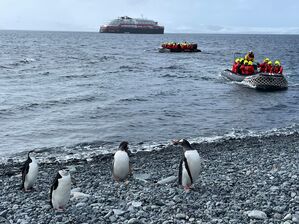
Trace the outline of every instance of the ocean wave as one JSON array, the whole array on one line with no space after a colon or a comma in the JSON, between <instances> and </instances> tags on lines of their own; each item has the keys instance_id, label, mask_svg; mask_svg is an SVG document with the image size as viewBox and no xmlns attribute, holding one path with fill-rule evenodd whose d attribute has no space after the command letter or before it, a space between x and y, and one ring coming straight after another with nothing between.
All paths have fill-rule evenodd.
<instances>
[{"instance_id":1,"label":"ocean wave","mask_svg":"<svg viewBox=\"0 0 299 224\"><path fill-rule=\"evenodd\" d=\"M82 97L73 97L56 100L51 100L43 102L35 103L28 103L23 105L10 107L11 108L0 109L0 114L3 115L9 115L19 113L21 110L21 112L28 111L32 111L38 108L44 108L42 109L49 108L50 108L54 106L66 105L75 103L86 102L90 102L95 100L97 98L94 96L86 96Z\"/></svg>"},{"instance_id":2,"label":"ocean wave","mask_svg":"<svg viewBox=\"0 0 299 224\"><path fill-rule=\"evenodd\" d=\"M8 68L6 65L5 67L9 69L13 69L13 67L15 67L26 64L29 64L36 61L36 59L32 58L24 58L17 61L13 62L12 62L8 64Z\"/></svg>"},{"instance_id":3,"label":"ocean wave","mask_svg":"<svg viewBox=\"0 0 299 224\"><path fill-rule=\"evenodd\" d=\"M25 58L23 59L22 59L18 62L26 64L33 62L34 62L37 60L33 58Z\"/></svg>"},{"instance_id":4,"label":"ocean wave","mask_svg":"<svg viewBox=\"0 0 299 224\"><path fill-rule=\"evenodd\" d=\"M44 72L39 73L44 76L47 76L51 73L48 71Z\"/></svg>"},{"instance_id":5,"label":"ocean wave","mask_svg":"<svg viewBox=\"0 0 299 224\"><path fill-rule=\"evenodd\" d=\"M0 65L0 68L7 69L12 69L12 67L4 65Z\"/></svg>"},{"instance_id":6,"label":"ocean wave","mask_svg":"<svg viewBox=\"0 0 299 224\"><path fill-rule=\"evenodd\" d=\"M169 96L173 96L177 94L178 93L179 93L178 91L174 90L169 90L167 91L161 90L150 94L149 96L150 98L153 97Z\"/></svg>"},{"instance_id":7,"label":"ocean wave","mask_svg":"<svg viewBox=\"0 0 299 224\"><path fill-rule=\"evenodd\" d=\"M136 66L122 65L118 67L120 68L118 69L125 71L136 71L137 69L137 71L141 70L141 68Z\"/></svg>"},{"instance_id":8,"label":"ocean wave","mask_svg":"<svg viewBox=\"0 0 299 224\"><path fill-rule=\"evenodd\" d=\"M157 69L154 69L155 71L160 70L173 70L184 69L184 67L177 65L171 65L167 66L162 66Z\"/></svg>"},{"instance_id":9,"label":"ocean wave","mask_svg":"<svg viewBox=\"0 0 299 224\"><path fill-rule=\"evenodd\" d=\"M266 111L271 111L285 109L289 107L288 105L280 103L281 104L277 104L269 107L262 107L259 109Z\"/></svg>"},{"instance_id":10,"label":"ocean wave","mask_svg":"<svg viewBox=\"0 0 299 224\"><path fill-rule=\"evenodd\" d=\"M202 80L206 81L217 80L215 77L209 76L205 76L200 74L200 72L196 73L195 73L192 71L185 71L178 74L176 73L169 74L171 73L162 74L161 77L164 78L170 78L185 79Z\"/></svg>"},{"instance_id":11,"label":"ocean wave","mask_svg":"<svg viewBox=\"0 0 299 224\"><path fill-rule=\"evenodd\" d=\"M199 137L193 138L189 141L192 143L196 143L199 144L205 142L210 142L208 143L215 142L219 142L230 139L242 139L250 137L256 137L263 138L261 137L279 136L284 135L286 136L295 134L299 134L299 124L295 124L282 128L275 128L270 130L264 131L257 131L245 130L241 129L239 130L235 130L235 129L223 135L219 135L208 137Z\"/></svg>"},{"instance_id":12,"label":"ocean wave","mask_svg":"<svg viewBox=\"0 0 299 224\"><path fill-rule=\"evenodd\" d=\"M149 101L147 99L143 98L135 97L131 97L133 98L128 98L120 99L119 102L136 102L134 101L138 102L142 102Z\"/></svg>"},{"instance_id":13,"label":"ocean wave","mask_svg":"<svg viewBox=\"0 0 299 224\"><path fill-rule=\"evenodd\" d=\"M97 58L97 60L101 61L101 62L110 60L114 60L117 58L114 56L100 56L102 57Z\"/></svg>"},{"instance_id":14,"label":"ocean wave","mask_svg":"<svg viewBox=\"0 0 299 224\"><path fill-rule=\"evenodd\" d=\"M299 88L299 83L289 83L288 87L291 88L297 88L295 89Z\"/></svg>"}]
</instances>

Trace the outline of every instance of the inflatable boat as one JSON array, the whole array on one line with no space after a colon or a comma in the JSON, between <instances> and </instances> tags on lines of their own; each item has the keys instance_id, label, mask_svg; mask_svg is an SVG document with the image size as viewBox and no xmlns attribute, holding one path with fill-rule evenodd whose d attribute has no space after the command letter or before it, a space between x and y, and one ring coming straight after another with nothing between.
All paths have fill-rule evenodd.
<instances>
[{"instance_id":1,"label":"inflatable boat","mask_svg":"<svg viewBox=\"0 0 299 224\"><path fill-rule=\"evenodd\" d=\"M221 72L221 75L226 78L233 81L241 82L249 86L259 90L270 90L268 91L275 90L284 90L288 88L288 83L284 75L278 74L261 73L257 73L252 75L245 75L233 73L231 70L226 70Z\"/></svg>"},{"instance_id":2,"label":"inflatable boat","mask_svg":"<svg viewBox=\"0 0 299 224\"><path fill-rule=\"evenodd\" d=\"M177 52L175 53L183 52L187 52L192 53L197 52L201 52L201 50L199 49L173 49L163 48L159 48L159 52L162 53Z\"/></svg>"},{"instance_id":3,"label":"inflatable boat","mask_svg":"<svg viewBox=\"0 0 299 224\"><path fill-rule=\"evenodd\" d=\"M161 53L176 52L187 52L191 53L196 52L201 52L201 50L199 50L197 44L195 43L182 42L180 43L171 42L167 43L163 43L159 49L160 54Z\"/></svg>"}]
</instances>

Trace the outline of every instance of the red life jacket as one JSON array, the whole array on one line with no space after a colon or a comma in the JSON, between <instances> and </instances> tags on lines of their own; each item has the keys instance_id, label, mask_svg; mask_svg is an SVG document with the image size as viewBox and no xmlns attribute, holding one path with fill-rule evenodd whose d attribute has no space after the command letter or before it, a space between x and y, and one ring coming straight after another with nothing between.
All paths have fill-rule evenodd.
<instances>
[{"instance_id":1,"label":"red life jacket","mask_svg":"<svg viewBox=\"0 0 299 224\"><path fill-rule=\"evenodd\" d=\"M276 74L282 74L283 70L282 66L275 66L274 65L273 70L272 72Z\"/></svg>"},{"instance_id":2,"label":"red life jacket","mask_svg":"<svg viewBox=\"0 0 299 224\"><path fill-rule=\"evenodd\" d=\"M239 63L234 63L232 67L232 71L233 73L237 73L238 69Z\"/></svg>"},{"instance_id":3,"label":"red life jacket","mask_svg":"<svg viewBox=\"0 0 299 224\"><path fill-rule=\"evenodd\" d=\"M267 64L265 72L268 73L272 73L272 65Z\"/></svg>"},{"instance_id":4,"label":"red life jacket","mask_svg":"<svg viewBox=\"0 0 299 224\"><path fill-rule=\"evenodd\" d=\"M246 72L247 74L245 75L253 75L254 73L254 66L253 65L249 65L247 66L246 67Z\"/></svg>"},{"instance_id":5,"label":"red life jacket","mask_svg":"<svg viewBox=\"0 0 299 224\"><path fill-rule=\"evenodd\" d=\"M241 72L241 74L246 75L246 71L247 73L246 69L246 65L242 64L240 68Z\"/></svg>"},{"instance_id":6,"label":"red life jacket","mask_svg":"<svg viewBox=\"0 0 299 224\"><path fill-rule=\"evenodd\" d=\"M265 62L260 64L259 65L258 67L260 68L260 72L266 72L267 63Z\"/></svg>"}]
</instances>

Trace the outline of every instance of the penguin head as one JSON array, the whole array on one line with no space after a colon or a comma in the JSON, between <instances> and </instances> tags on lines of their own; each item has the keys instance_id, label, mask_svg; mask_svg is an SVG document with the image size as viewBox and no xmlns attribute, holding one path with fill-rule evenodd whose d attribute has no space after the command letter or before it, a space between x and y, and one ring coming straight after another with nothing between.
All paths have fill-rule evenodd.
<instances>
[{"instance_id":1,"label":"penguin head","mask_svg":"<svg viewBox=\"0 0 299 224\"><path fill-rule=\"evenodd\" d=\"M128 144L130 144L126 141L122 141L124 142L121 142L119 146L119 150L121 150L127 152L128 150Z\"/></svg>"},{"instance_id":2,"label":"penguin head","mask_svg":"<svg viewBox=\"0 0 299 224\"><path fill-rule=\"evenodd\" d=\"M173 140L173 145L179 145L183 147L184 149L185 150L192 149L192 148L189 142L185 139L180 139L182 140Z\"/></svg>"},{"instance_id":3,"label":"penguin head","mask_svg":"<svg viewBox=\"0 0 299 224\"><path fill-rule=\"evenodd\" d=\"M67 168L63 168L58 171L58 172L62 177L70 175L69 174L69 169Z\"/></svg>"},{"instance_id":4,"label":"penguin head","mask_svg":"<svg viewBox=\"0 0 299 224\"><path fill-rule=\"evenodd\" d=\"M28 158L35 158L36 156L36 151L34 150L32 150L28 152Z\"/></svg>"}]
</instances>

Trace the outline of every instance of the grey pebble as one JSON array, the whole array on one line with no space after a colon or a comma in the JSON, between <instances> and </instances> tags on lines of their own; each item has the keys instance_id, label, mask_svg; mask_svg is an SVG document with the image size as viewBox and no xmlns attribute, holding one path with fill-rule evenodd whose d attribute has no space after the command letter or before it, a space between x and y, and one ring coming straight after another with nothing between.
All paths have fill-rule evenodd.
<instances>
[{"instance_id":1,"label":"grey pebble","mask_svg":"<svg viewBox=\"0 0 299 224\"><path fill-rule=\"evenodd\" d=\"M175 217L179 219L186 219L186 215L181 213L178 213L178 215L177 213Z\"/></svg>"},{"instance_id":2,"label":"grey pebble","mask_svg":"<svg viewBox=\"0 0 299 224\"><path fill-rule=\"evenodd\" d=\"M128 224L134 224L139 223L138 219L134 218L131 218L128 222Z\"/></svg>"},{"instance_id":3,"label":"grey pebble","mask_svg":"<svg viewBox=\"0 0 299 224\"><path fill-rule=\"evenodd\" d=\"M81 207L86 206L86 203L82 202L78 203L77 202L76 207Z\"/></svg>"},{"instance_id":4,"label":"grey pebble","mask_svg":"<svg viewBox=\"0 0 299 224\"><path fill-rule=\"evenodd\" d=\"M64 223L146 223L150 224L159 223L167 224L174 223L230 223L234 224L245 223L298 223L298 208L299 196L297 192L299 185L297 175L296 157L298 153L299 133L289 136L250 137L243 139L229 139L222 142L217 142L194 145L205 160L200 179L187 195L177 181L177 171L182 149L178 147L167 147L158 152L138 152L132 157L133 177L129 177L129 183L116 184L111 175L111 171L106 168L111 166L112 155L100 156L87 163L86 160L78 160L58 163L56 159L50 163L40 164L40 168L44 175L39 175L35 191L26 193L19 190L21 176L0 176L0 215L12 223L46 223L53 224ZM72 173L77 182L75 191L82 192L93 196L71 200L64 212L59 213L50 208L49 201L49 187L60 165L75 166L77 171ZM1 164L0 173L8 168L18 171L22 164L12 163L8 165ZM245 211L250 211L257 209L265 214L260 220L255 216L249 217ZM160 181L165 181L165 177L172 177L173 181L163 184L156 184ZM287 220L283 220L288 214L292 215ZM290 138L294 141L285 141Z\"/></svg>"}]
</instances>

